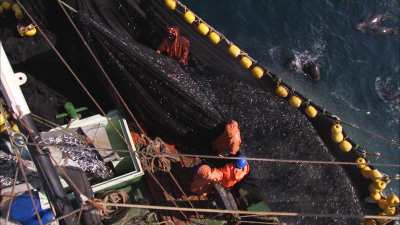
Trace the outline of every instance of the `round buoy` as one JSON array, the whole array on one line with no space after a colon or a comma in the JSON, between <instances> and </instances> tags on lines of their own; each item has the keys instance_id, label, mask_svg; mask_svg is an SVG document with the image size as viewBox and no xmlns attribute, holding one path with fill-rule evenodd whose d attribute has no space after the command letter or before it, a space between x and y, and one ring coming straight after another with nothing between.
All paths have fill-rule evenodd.
<instances>
[{"instance_id":1,"label":"round buoy","mask_svg":"<svg viewBox=\"0 0 400 225\"><path fill-rule=\"evenodd\" d=\"M177 5L177 4L176 0L165 0L165 4L167 7L168 8L171 10L175 10Z\"/></svg>"},{"instance_id":2,"label":"round buoy","mask_svg":"<svg viewBox=\"0 0 400 225\"><path fill-rule=\"evenodd\" d=\"M341 133L335 133L331 135L332 137L333 142L338 143L342 142L344 138L343 134Z\"/></svg>"},{"instance_id":3,"label":"round buoy","mask_svg":"<svg viewBox=\"0 0 400 225\"><path fill-rule=\"evenodd\" d=\"M356 159L357 167L361 169L365 168L367 165L366 159L365 159L361 157L360 157Z\"/></svg>"},{"instance_id":4,"label":"round buoy","mask_svg":"<svg viewBox=\"0 0 400 225\"><path fill-rule=\"evenodd\" d=\"M197 28L199 33L205 36L206 35L209 33L210 29L206 24L201 22L201 24L200 22Z\"/></svg>"},{"instance_id":5,"label":"round buoy","mask_svg":"<svg viewBox=\"0 0 400 225\"><path fill-rule=\"evenodd\" d=\"M281 85L278 85L275 90L276 95L278 95L280 97L285 98L287 97L289 93L288 94L288 90L285 86Z\"/></svg>"},{"instance_id":6,"label":"round buoy","mask_svg":"<svg viewBox=\"0 0 400 225\"><path fill-rule=\"evenodd\" d=\"M195 20L196 18L193 12L192 11L188 11L184 13L184 19L187 23L192 24Z\"/></svg>"},{"instance_id":7,"label":"round buoy","mask_svg":"<svg viewBox=\"0 0 400 225\"><path fill-rule=\"evenodd\" d=\"M316 117L318 113L317 109L313 106L312 105L308 105L305 110L306 115L311 118L315 118Z\"/></svg>"},{"instance_id":8,"label":"round buoy","mask_svg":"<svg viewBox=\"0 0 400 225\"><path fill-rule=\"evenodd\" d=\"M367 178L371 178L369 177L370 175L372 170L369 166L365 166L365 167L361 169L361 173L363 177Z\"/></svg>"},{"instance_id":9,"label":"round buoy","mask_svg":"<svg viewBox=\"0 0 400 225\"><path fill-rule=\"evenodd\" d=\"M251 71L252 75L256 78L259 79L264 75L264 71L261 67L257 66L255 66Z\"/></svg>"},{"instance_id":10,"label":"round buoy","mask_svg":"<svg viewBox=\"0 0 400 225\"><path fill-rule=\"evenodd\" d=\"M294 107L297 108L299 108L301 106L302 102L301 98L295 95L294 95L290 97L289 100L289 104Z\"/></svg>"},{"instance_id":11,"label":"round buoy","mask_svg":"<svg viewBox=\"0 0 400 225\"><path fill-rule=\"evenodd\" d=\"M230 55L234 57L235 58L237 58L240 54L241 51L239 50L241 49L237 48L239 47L233 44L232 43L229 47L229 51Z\"/></svg>"},{"instance_id":12,"label":"round buoy","mask_svg":"<svg viewBox=\"0 0 400 225\"><path fill-rule=\"evenodd\" d=\"M331 128L331 133L334 134L342 133L343 130L341 125L337 123L335 123Z\"/></svg>"},{"instance_id":13,"label":"round buoy","mask_svg":"<svg viewBox=\"0 0 400 225\"><path fill-rule=\"evenodd\" d=\"M10 10L11 6L11 3L7 1L3 1L1 5L4 10Z\"/></svg>"},{"instance_id":14,"label":"round buoy","mask_svg":"<svg viewBox=\"0 0 400 225\"><path fill-rule=\"evenodd\" d=\"M26 29L23 34L23 35L28 37L32 37L36 35L37 31L36 27L32 25L28 25Z\"/></svg>"},{"instance_id":15,"label":"round buoy","mask_svg":"<svg viewBox=\"0 0 400 225\"><path fill-rule=\"evenodd\" d=\"M396 207L394 207L388 206L388 207L384 209L384 213L390 216L394 216L396 213Z\"/></svg>"},{"instance_id":16,"label":"round buoy","mask_svg":"<svg viewBox=\"0 0 400 225\"><path fill-rule=\"evenodd\" d=\"M379 201L382 197L381 193L378 191L374 191L370 193L371 200L372 199L375 201Z\"/></svg>"},{"instance_id":17,"label":"round buoy","mask_svg":"<svg viewBox=\"0 0 400 225\"><path fill-rule=\"evenodd\" d=\"M374 186L375 184L376 189L381 190L381 191L385 189L387 185L388 184L384 181L380 180L376 180Z\"/></svg>"},{"instance_id":18,"label":"round buoy","mask_svg":"<svg viewBox=\"0 0 400 225\"><path fill-rule=\"evenodd\" d=\"M400 201L398 196L397 195L393 193L394 194L389 195L387 199L388 204L391 206L395 206L399 205Z\"/></svg>"},{"instance_id":19,"label":"round buoy","mask_svg":"<svg viewBox=\"0 0 400 225\"><path fill-rule=\"evenodd\" d=\"M377 169L373 169L371 172L371 174L370 178L372 178L374 180L381 179L383 177L382 173L378 170Z\"/></svg>"},{"instance_id":20,"label":"round buoy","mask_svg":"<svg viewBox=\"0 0 400 225\"><path fill-rule=\"evenodd\" d=\"M240 60L240 63L245 69L249 69L251 67L252 63L253 63L249 57L243 56L242 56Z\"/></svg>"},{"instance_id":21,"label":"round buoy","mask_svg":"<svg viewBox=\"0 0 400 225\"><path fill-rule=\"evenodd\" d=\"M344 152L350 152L352 148L352 144L348 141L347 140L343 140L339 145L339 148Z\"/></svg>"},{"instance_id":22,"label":"round buoy","mask_svg":"<svg viewBox=\"0 0 400 225\"><path fill-rule=\"evenodd\" d=\"M219 35L215 32L211 32L208 36L209 40L214 44L215 44L215 45L219 43L221 39Z\"/></svg>"}]
</instances>

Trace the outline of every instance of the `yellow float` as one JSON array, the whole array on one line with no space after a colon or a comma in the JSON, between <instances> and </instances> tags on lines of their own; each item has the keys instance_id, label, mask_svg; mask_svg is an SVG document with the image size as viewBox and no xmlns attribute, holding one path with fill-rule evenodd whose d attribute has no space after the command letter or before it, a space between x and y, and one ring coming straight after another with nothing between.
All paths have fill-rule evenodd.
<instances>
[{"instance_id":1,"label":"yellow float","mask_svg":"<svg viewBox=\"0 0 400 225\"><path fill-rule=\"evenodd\" d=\"M332 136L332 140L336 143L339 143L343 141L344 137L342 133L335 133L330 136Z\"/></svg>"},{"instance_id":2,"label":"yellow float","mask_svg":"<svg viewBox=\"0 0 400 225\"><path fill-rule=\"evenodd\" d=\"M343 130L341 125L337 123L335 123L331 128L331 133L334 134L342 133Z\"/></svg>"},{"instance_id":3,"label":"yellow float","mask_svg":"<svg viewBox=\"0 0 400 225\"><path fill-rule=\"evenodd\" d=\"M396 213L396 207L394 207L388 206L388 207L384 209L384 213L390 216L394 216Z\"/></svg>"},{"instance_id":4,"label":"yellow float","mask_svg":"<svg viewBox=\"0 0 400 225\"><path fill-rule=\"evenodd\" d=\"M287 88L283 85L278 85L275 90L276 95L278 95L280 97L285 98L287 97L289 93Z\"/></svg>"},{"instance_id":5,"label":"yellow float","mask_svg":"<svg viewBox=\"0 0 400 225\"><path fill-rule=\"evenodd\" d=\"M383 177L382 173L378 170L377 169L373 169L371 172L370 178L374 180L377 180L382 178Z\"/></svg>"},{"instance_id":6,"label":"yellow float","mask_svg":"<svg viewBox=\"0 0 400 225\"><path fill-rule=\"evenodd\" d=\"M372 170L369 166L365 166L365 167L361 169L361 173L363 177L368 178L370 178L370 175Z\"/></svg>"},{"instance_id":7,"label":"yellow float","mask_svg":"<svg viewBox=\"0 0 400 225\"><path fill-rule=\"evenodd\" d=\"M205 23L201 22L200 22L197 27L198 32L203 35L205 36L206 35L209 33L210 29Z\"/></svg>"},{"instance_id":8,"label":"yellow float","mask_svg":"<svg viewBox=\"0 0 400 225\"><path fill-rule=\"evenodd\" d=\"M3 1L1 5L1 7L5 10L10 10L11 6L11 3L7 1Z\"/></svg>"},{"instance_id":9,"label":"yellow float","mask_svg":"<svg viewBox=\"0 0 400 225\"><path fill-rule=\"evenodd\" d=\"M229 49L229 54L235 58L237 58L240 54L241 52L239 48L237 48L239 47L233 44L230 44Z\"/></svg>"},{"instance_id":10,"label":"yellow float","mask_svg":"<svg viewBox=\"0 0 400 225\"><path fill-rule=\"evenodd\" d=\"M259 79L264 75L264 71L261 67L257 66L255 66L251 71L252 75L256 78Z\"/></svg>"},{"instance_id":11,"label":"yellow float","mask_svg":"<svg viewBox=\"0 0 400 225\"><path fill-rule=\"evenodd\" d=\"M209 40L214 44L215 44L215 45L219 43L221 39L219 35L215 32L211 32L208 36Z\"/></svg>"},{"instance_id":12,"label":"yellow float","mask_svg":"<svg viewBox=\"0 0 400 225\"><path fill-rule=\"evenodd\" d=\"M12 7L11 7L14 12L14 14L16 18L16 19L20 20L23 19L23 14L21 9L19 5L17 4L13 4Z\"/></svg>"},{"instance_id":13,"label":"yellow float","mask_svg":"<svg viewBox=\"0 0 400 225\"><path fill-rule=\"evenodd\" d=\"M297 108L299 108L301 106L302 102L301 98L295 95L294 95L290 97L289 100L289 104L294 107Z\"/></svg>"},{"instance_id":14,"label":"yellow float","mask_svg":"<svg viewBox=\"0 0 400 225\"><path fill-rule=\"evenodd\" d=\"M388 196L387 201L389 205L390 206L398 206L400 202L399 198L396 194L392 194Z\"/></svg>"},{"instance_id":15,"label":"yellow float","mask_svg":"<svg viewBox=\"0 0 400 225\"><path fill-rule=\"evenodd\" d=\"M381 192L377 191L374 191L370 193L371 200L372 199L375 201L379 201L382 197Z\"/></svg>"},{"instance_id":16,"label":"yellow float","mask_svg":"<svg viewBox=\"0 0 400 225\"><path fill-rule=\"evenodd\" d=\"M344 152L350 152L352 148L352 144L348 141L347 140L343 140L339 145L340 150L342 150Z\"/></svg>"},{"instance_id":17,"label":"yellow float","mask_svg":"<svg viewBox=\"0 0 400 225\"><path fill-rule=\"evenodd\" d=\"M366 159L365 159L361 157L360 157L356 159L357 167L361 169L365 168L367 165Z\"/></svg>"},{"instance_id":18,"label":"yellow float","mask_svg":"<svg viewBox=\"0 0 400 225\"><path fill-rule=\"evenodd\" d=\"M165 0L165 2L164 0L165 4L167 7L168 8L171 10L175 10L177 5L177 4L176 0Z\"/></svg>"},{"instance_id":19,"label":"yellow float","mask_svg":"<svg viewBox=\"0 0 400 225\"><path fill-rule=\"evenodd\" d=\"M384 190L386 187L387 183L385 181L381 180L376 180L375 183L375 185L374 185L377 189L382 190Z\"/></svg>"},{"instance_id":20,"label":"yellow float","mask_svg":"<svg viewBox=\"0 0 400 225\"><path fill-rule=\"evenodd\" d=\"M240 60L240 63L245 69L249 69L253 63L250 58L246 56L242 56Z\"/></svg>"},{"instance_id":21,"label":"yellow float","mask_svg":"<svg viewBox=\"0 0 400 225\"><path fill-rule=\"evenodd\" d=\"M31 37L35 36L37 32L37 30L33 25L32 27L28 27L28 29L24 32L24 36Z\"/></svg>"},{"instance_id":22,"label":"yellow float","mask_svg":"<svg viewBox=\"0 0 400 225\"><path fill-rule=\"evenodd\" d=\"M26 36L27 37L31 37L35 35L36 35L37 31L36 27L33 25L31 24L25 27L23 26L18 27L18 31L19 33L22 37Z\"/></svg>"},{"instance_id":23,"label":"yellow float","mask_svg":"<svg viewBox=\"0 0 400 225\"><path fill-rule=\"evenodd\" d=\"M311 118L315 118L318 114L318 113L317 109L313 106L312 105L308 105L305 110L306 115Z\"/></svg>"},{"instance_id":24,"label":"yellow float","mask_svg":"<svg viewBox=\"0 0 400 225\"><path fill-rule=\"evenodd\" d=\"M192 24L195 20L196 18L193 12L192 11L188 11L184 13L184 19L187 23Z\"/></svg>"}]
</instances>

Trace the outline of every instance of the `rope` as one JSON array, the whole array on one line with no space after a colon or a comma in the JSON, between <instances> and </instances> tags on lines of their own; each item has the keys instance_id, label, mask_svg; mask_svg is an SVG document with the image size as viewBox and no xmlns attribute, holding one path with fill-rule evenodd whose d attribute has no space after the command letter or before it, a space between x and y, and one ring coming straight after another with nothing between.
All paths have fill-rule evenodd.
<instances>
[{"instance_id":1,"label":"rope","mask_svg":"<svg viewBox=\"0 0 400 225\"><path fill-rule=\"evenodd\" d=\"M311 160L297 160L283 159L261 158L250 157L246 157L244 158L248 161L252 161L273 162L287 163L302 164L315 164L336 165L352 165L356 166L360 164L353 162L333 161ZM191 157L196 157L208 159L241 159L242 157L219 156L206 155L188 154L187 154L162 154L158 155L154 155L154 157L174 156ZM367 164L370 165L374 166L391 167L400 168L400 164L396 164L376 163L370 163L372 164Z\"/></svg>"},{"instance_id":2,"label":"rope","mask_svg":"<svg viewBox=\"0 0 400 225\"><path fill-rule=\"evenodd\" d=\"M163 186L158 180L152 172L148 170L149 173L152 178L164 193L165 195L169 195L165 188ZM182 210L176 210L179 211L182 216L187 220L189 220L187 216L184 214ZM172 200L171 202L176 206L174 207L179 208L175 200L176 199L170 199ZM130 204L126 204L124 205L128 205ZM172 195L171 197L173 198Z\"/></svg>"},{"instance_id":3,"label":"rope","mask_svg":"<svg viewBox=\"0 0 400 225\"><path fill-rule=\"evenodd\" d=\"M51 225L55 222L57 222L61 220L71 216L75 214L80 212L81 210L82 209L78 209L73 211L72 212L67 214L54 219L54 220L51 221L43 225Z\"/></svg>"},{"instance_id":4,"label":"rope","mask_svg":"<svg viewBox=\"0 0 400 225\"><path fill-rule=\"evenodd\" d=\"M185 193L183 189L175 177L171 172L172 171L168 171L168 173L173 181L174 181L175 184L178 188L186 201L188 201L188 202L191 207L191 208L195 208L192 202L188 197L186 193ZM200 218L200 214L199 216L198 212L195 212L197 218Z\"/></svg>"},{"instance_id":5,"label":"rope","mask_svg":"<svg viewBox=\"0 0 400 225\"><path fill-rule=\"evenodd\" d=\"M371 136L378 138L392 145L394 145L400 147L400 140L398 141L397 141L394 139L389 139L382 136L374 132L364 129L362 129L358 126L352 123L347 122L342 120L340 120L342 123L351 127L359 130L365 133L370 135Z\"/></svg>"},{"instance_id":6,"label":"rope","mask_svg":"<svg viewBox=\"0 0 400 225\"><path fill-rule=\"evenodd\" d=\"M197 208L173 207L168 206L152 205L133 204L103 203L99 203L108 206L112 206L132 208L151 209L155 210L174 211L192 212L211 213L231 214L248 215L266 216L297 217L306 217L329 218L335 218L340 219L338 218L353 219L381 219L400 220L400 216L391 216L369 215L353 215L331 214L304 213L295 212L273 211L268 212L266 211L256 211L234 210L217 209Z\"/></svg>"},{"instance_id":7,"label":"rope","mask_svg":"<svg viewBox=\"0 0 400 225\"><path fill-rule=\"evenodd\" d=\"M84 206L83 204L80 208L78 218L75 225L79 225L83 210L83 206Z\"/></svg>"},{"instance_id":8,"label":"rope","mask_svg":"<svg viewBox=\"0 0 400 225\"><path fill-rule=\"evenodd\" d=\"M313 160L281 159L265 158L249 157L245 157L246 161L251 161L272 162L281 163L304 164L310 164L333 165L345 165L358 166L359 164L355 162L333 161ZM204 159L220 159L218 160L233 159L233 160L242 158L244 157L224 156L205 155L197 154L185 154L179 153L173 154L161 153L156 155L154 154L150 155L153 157L192 157L192 158L196 157ZM400 168L400 164L382 163L368 163L368 165L375 166ZM118 149L94 148L88 148L90 147L84 149L103 151L130 152L126 149ZM42 147L49 146L64 146L60 144L56 145L43 145L31 143L28 143L28 145L38 145Z\"/></svg>"},{"instance_id":9,"label":"rope","mask_svg":"<svg viewBox=\"0 0 400 225\"><path fill-rule=\"evenodd\" d=\"M70 10L75 13L78 13L78 11L63 1L59 0L57 1L66 7Z\"/></svg>"},{"instance_id":10,"label":"rope","mask_svg":"<svg viewBox=\"0 0 400 225\"><path fill-rule=\"evenodd\" d=\"M58 1L59 5L68 19L71 24L85 46L101 71L110 85L112 89L117 96L118 98L121 102L133 121L134 121L136 125L143 134L145 133L143 129L136 118L135 117L127 104L124 99L119 92L110 78L110 77L96 56L92 49L87 42L80 31L79 30L74 22L63 6L60 1Z\"/></svg>"}]
</instances>

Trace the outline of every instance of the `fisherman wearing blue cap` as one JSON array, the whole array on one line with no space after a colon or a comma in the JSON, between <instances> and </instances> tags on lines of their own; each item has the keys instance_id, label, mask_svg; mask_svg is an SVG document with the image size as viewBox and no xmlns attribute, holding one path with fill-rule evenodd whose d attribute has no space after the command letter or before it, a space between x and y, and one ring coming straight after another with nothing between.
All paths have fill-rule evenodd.
<instances>
[{"instance_id":1,"label":"fisherman wearing blue cap","mask_svg":"<svg viewBox=\"0 0 400 225\"><path fill-rule=\"evenodd\" d=\"M222 172L223 176L222 180L219 183L223 186L228 189L231 188L239 182L247 175L249 174L250 170L250 169L249 165L246 159L242 157L241 157L237 159L236 159L232 162L227 164L221 168L217 169Z\"/></svg>"}]
</instances>

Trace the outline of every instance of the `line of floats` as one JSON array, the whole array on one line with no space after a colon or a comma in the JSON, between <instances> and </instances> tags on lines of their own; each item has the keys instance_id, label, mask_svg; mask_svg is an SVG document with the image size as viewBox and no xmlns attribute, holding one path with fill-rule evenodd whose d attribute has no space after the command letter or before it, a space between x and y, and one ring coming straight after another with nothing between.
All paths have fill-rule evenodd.
<instances>
[{"instance_id":1,"label":"line of floats","mask_svg":"<svg viewBox=\"0 0 400 225\"><path fill-rule=\"evenodd\" d=\"M348 137L344 134L340 119L322 108L316 105L283 82L280 78L270 72L232 42L230 41L222 34L208 24L182 3L176 0L164 0L164 4L168 9L180 14L185 22L193 26L202 36L207 37L212 44L217 45L224 40L228 46L227 51L232 58L237 58L242 67L250 72L256 79L260 79L267 75L275 85L275 94L280 97L286 99L290 105L302 111L310 120L314 119L321 114L326 116L330 116L332 121L330 133L332 141L337 144L339 148L342 152L347 153L358 146ZM382 211L379 215L386 216L394 216L396 213L396 208L400 203L399 197L394 192L387 196L383 192L390 181L389 177L383 175L379 170L368 165L368 161L365 155L357 153L359 156L356 160L357 165L363 177L370 180L370 184L368 188L370 194L370 198L376 203ZM368 219L364 221L364 225L384 224L388 222L386 219ZM356 147L352 148L354 144Z\"/></svg>"}]
</instances>

